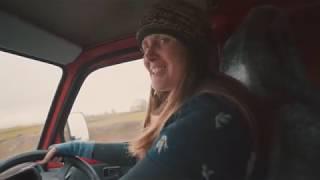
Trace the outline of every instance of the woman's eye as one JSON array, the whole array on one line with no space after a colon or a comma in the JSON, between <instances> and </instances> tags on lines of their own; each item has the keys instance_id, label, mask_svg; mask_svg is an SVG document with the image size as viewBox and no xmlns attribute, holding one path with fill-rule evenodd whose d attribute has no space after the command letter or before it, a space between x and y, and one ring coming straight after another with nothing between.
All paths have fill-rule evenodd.
<instances>
[{"instance_id":1,"label":"woman's eye","mask_svg":"<svg viewBox=\"0 0 320 180\"><path fill-rule=\"evenodd\" d=\"M160 43L162 44L167 43L170 39L166 37L162 37L161 39L160 37Z\"/></svg>"}]
</instances>

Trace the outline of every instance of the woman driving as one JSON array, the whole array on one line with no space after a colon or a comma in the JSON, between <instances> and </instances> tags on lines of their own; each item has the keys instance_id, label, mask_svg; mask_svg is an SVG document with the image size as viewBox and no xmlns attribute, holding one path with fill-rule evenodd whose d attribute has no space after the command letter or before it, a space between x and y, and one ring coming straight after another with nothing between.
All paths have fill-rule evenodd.
<instances>
[{"instance_id":1,"label":"woman driving","mask_svg":"<svg viewBox=\"0 0 320 180\"><path fill-rule=\"evenodd\" d=\"M45 157L40 163L44 164L51 160L57 152L63 154L80 156L104 161L108 163L130 163L135 164L120 180L151 179L168 180L172 179L239 180L246 178L250 159L250 155L253 150L253 142L249 129L248 120L251 116L247 107L242 105L241 99L234 96L228 88L222 85L232 80L217 72L218 63L214 53L215 45L212 39L208 17L202 9L186 1L180 0L162 0L152 6L142 19L141 25L136 34L137 42L142 51L144 64L151 78L151 90L147 114L145 118L144 129L140 136L130 143L108 144L89 142L70 142L53 145Z\"/></svg>"}]
</instances>

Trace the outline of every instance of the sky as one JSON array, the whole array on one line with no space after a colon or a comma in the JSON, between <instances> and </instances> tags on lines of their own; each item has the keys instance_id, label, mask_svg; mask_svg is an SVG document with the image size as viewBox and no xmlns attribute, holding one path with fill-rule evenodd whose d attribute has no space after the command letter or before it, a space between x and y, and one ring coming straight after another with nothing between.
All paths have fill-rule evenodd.
<instances>
[{"instance_id":1,"label":"sky","mask_svg":"<svg viewBox=\"0 0 320 180\"><path fill-rule=\"evenodd\" d=\"M143 99L147 100L148 98L150 86L150 80L147 72L144 68L143 64L141 60L137 61L131 62L110 67L98 70L89 76L85 82L76 100L75 105L72 111L88 112L85 114L97 114L107 112L114 110L118 112L122 112L129 111L131 106L136 100Z\"/></svg>"},{"instance_id":2,"label":"sky","mask_svg":"<svg viewBox=\"0 0 320 180\"><path fill-rule=\"evenodd\" d=\"M0 51L0 82L1 86L0 101L0 129L22 125L35 124L44 123L52 100L62 74L62 70L58 67L44 63L13 55ZM87 115L94 115L112 111L113 110L119 112L128 111L133 103L139 99L147 99L150 87L150 80L141 60L135 61L97 70L88 76L81 88L72 111L75 112L82 112Z\"/></svg>"}]
</instances>

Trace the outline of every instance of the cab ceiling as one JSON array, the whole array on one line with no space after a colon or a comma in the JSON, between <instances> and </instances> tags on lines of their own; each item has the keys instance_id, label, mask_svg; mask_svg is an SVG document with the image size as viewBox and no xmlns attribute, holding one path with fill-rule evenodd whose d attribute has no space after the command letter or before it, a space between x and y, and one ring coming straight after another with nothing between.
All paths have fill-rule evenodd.
<instances>
[{"instance_id":1,"label":"cab ceiling","mask_svg":"<svg viewBox=\"0 0 320 180\"><path fill-rule=\"evenodd\" d=\"M82 47L89 47L97 44L133 34L138 25L138 20L142 14L144 9L151 4L154 0L141 0L137 1L129 0L59 0L52 1L33 0L0 0L0 6L3 11L16 16L23 20L76 44Z\"/></svg>"},{"instance_id":2,"label":"cab ceiling","mask_svg":"<svg viewBox=\"0 0 320 180\"><path fill-rule=\"evenodd\" d=\"M0 0L0 11L6 20L2 27L8 25L5 33L0 32L0 48L11 51L38 59L43 60L57 64L64 65L72 62L83 49L90 48L102 43L106 43L111 41L128 37L134 35L139 24L139 20L144 12L155 0L56 0L52 1L40 0ZM56 52L60 41L66 55L60 51ZM19 26L12 26L11 19L21 22ZM29 32L35 32L30 35L16 29L28 29ZM206 0L189 0L201 5ZM51 37L42 38L41 34L46 34ZM9 19L5 16L12 16ZM43 31L39 35L38 31ZM17 32L21 34L13 34ZM52 43L54 46L50 47ZM20 47L23 45L27 47ZM70 54L68 54L70 48Z\"/></svg>"}]
</instances>

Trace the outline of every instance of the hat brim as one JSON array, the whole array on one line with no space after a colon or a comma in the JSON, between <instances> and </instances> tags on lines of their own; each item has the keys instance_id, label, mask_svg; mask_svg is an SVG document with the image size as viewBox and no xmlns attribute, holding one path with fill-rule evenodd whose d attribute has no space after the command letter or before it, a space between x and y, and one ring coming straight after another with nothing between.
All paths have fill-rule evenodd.
<instances>
[{"instance_id":1,"label":"hat brim","mask_svg":"<svg viewBox=\"0 0 320 180\"><path fill-rule=\"evenodd\" d=\"M187 46L188 42L187 43L187 38L183 37L183 33L179 33L176 29L168 27L168 25L154 24L148 24L143 27L136 33L136 37L139 47L141 47L141 44L144 38L150 35L155 34L164 34L169 35L175 38L185 45Z\"/></svg>"}]
</instances>

